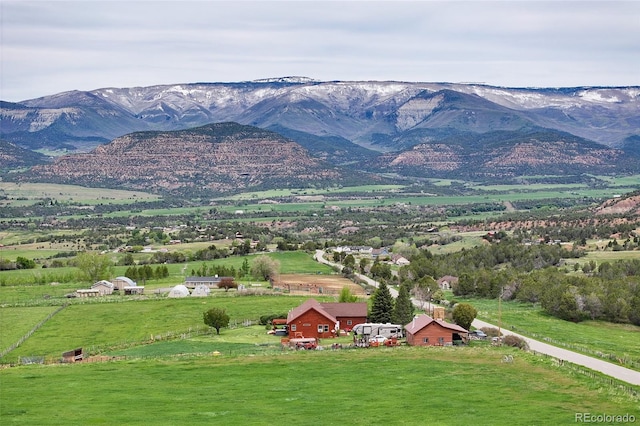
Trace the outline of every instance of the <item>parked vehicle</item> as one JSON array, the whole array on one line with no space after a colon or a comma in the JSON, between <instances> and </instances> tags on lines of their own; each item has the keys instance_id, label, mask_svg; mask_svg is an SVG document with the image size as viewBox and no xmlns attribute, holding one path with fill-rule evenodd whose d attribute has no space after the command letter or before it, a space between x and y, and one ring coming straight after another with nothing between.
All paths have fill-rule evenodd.
<instances>
[{"instance_id":1,"label":"parked vehicle","mask_svg":"<svg viewBox=\"0 0 640 426\"><path fill-rule=\"evenodd\" d=\"M387 338L401 338L404 336L403 331L403 326L398 324L382 323L364 323L355 325L352 330L355 337L374 336L381 335Z\"/></svg>"},{"instance_id":2,"label":"parked vehicle","mask_svg":"<svg viewBox=\"0 0 640 426\"><path fill-rule=\"evenodd\" d=\"M471 332L470 331L469 335L471 339L479 339L483 340L487 338L487 335L481 330L476 330Z\"/></svg>"},{"instance_id":3,"label":"parked vehicle","mask_svg":"<svg viewBox=\"0 0 640 426\"><path fill-rule=\"evenodd\" d=\"M288 343L291 348L299 350L314 350L318 348L318 343L317 339L313 338L292 338L294 339L289 339Z\"/></svg>"},{"instance_id":4,"label":"parked vehicle","mask_svg":"<svg viewBox=\"0 0 640 426\"><path fill-rule=\"evenodd\" d=\"M382 335L377 335L369 338L369 342L372 343L374 342L379 344L383 344L388 340L387 337L386 337Z\"/></svg>"}]
</instances>

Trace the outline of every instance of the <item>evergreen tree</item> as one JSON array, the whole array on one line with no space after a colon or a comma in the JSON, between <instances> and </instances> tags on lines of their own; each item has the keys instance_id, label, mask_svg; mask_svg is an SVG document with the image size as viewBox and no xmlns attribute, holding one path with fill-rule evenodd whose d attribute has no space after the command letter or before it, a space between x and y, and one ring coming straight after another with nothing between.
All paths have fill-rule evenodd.
<instances>
[{"instance_id":1,"label":"evergreen tree","mask_svg":"<svg viewBox=\"0 0 640 426\"><path fill-rule=\"evenodd\" d=\"M374 298L370 317L370 321L374 323L387 323L391 322L394 306L394 302L388 287L384 282L381 282L374 294Z\"/></svg>"},{"instance_id":2,"label":"evergreen tree","mask_svg":"<svg viewBox=\"0 0 640 426\"><path fill-rule=\"evenodd\" d=\"M399 291L398 296L396 300L392 318L394 323L404 325L409 323L413 318L414 313L414 309L407 286L408 285L401 285Z\"/></svg>"}]
</instances>

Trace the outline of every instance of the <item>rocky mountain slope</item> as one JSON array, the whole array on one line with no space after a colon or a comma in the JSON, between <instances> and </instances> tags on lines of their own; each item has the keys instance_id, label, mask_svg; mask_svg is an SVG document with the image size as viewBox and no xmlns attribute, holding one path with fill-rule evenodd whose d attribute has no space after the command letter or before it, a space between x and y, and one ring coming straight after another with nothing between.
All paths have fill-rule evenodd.
<instances>
[{"instance_id":1,"label":"rocky mountain slope","mask_svg":"<svg viewBox=\"0 0 640 426\"><path fill-rule=\"evenodd\" d=\"M393 82L320 82L302 78L282 78L238 83L198 83L129 88L107 88L84 92L70 92L24 101L18 104L1 103L0 108L0 127L3 138L26 147L75 145L80 147L93 146L134 131L183 129L215 122L233 121L263 128L276 128L323 137L334 137L379 151L396 151L462 134L480 134L498 131L516 131L535 127L561 131L614 148L634 149L637 143L627 143L640 135L640 87L520 88L507 88L470 84Z\"/></svg>"},{"instance_id":2,"label":"rocky mountain slope","mask_svg":"<svg viewBox=\"0 0 640 426\"><path fill-rule=\"evenodd\" d=\"M47 163L50 159L48 157L42 154L25 149L9 142L0 140L0 170L33 166L34 165Z\"/></svg>"},{"instance_id":3,"label":"rocky mountain slope","mask_svg":"<svg viewBox=\"0 0 640 426\"><path fill-rule=\"evenodd\" d=\"M404 151L387 153L367 162L366 169L397 173L401 175L423 177L437 176L454 178L487 179L506 178L524 175L564 175L588 173L604 174L613 173L635 172L639 170L639 157L629 155L623 150L610 148L569 134L550 130L533 128L528 130L489 132L482 135L461 134L433 142L420 143Z\"/></svg>"},{"instance_id":4,"label":"rocky mountain slope","mask_svg":"<svg viewBox=\"0 0 640 426\"><path fill-rule=\"evenodd\" d=\"M69 155L57 158L53 164L34 167L25 179L53 181L67 183L80 183L91 186L121 187L159 192L197 195L201 193L221 193L251 187L288 187L338 181L342 178L340 172L313 158L299 145L273 132L234 123L219 123L181 131L154 131L133 133L119 138L88 153Z\"/></svg>"},{"instance_id":5,"label":"rocky mountain slope","mask_svg":"<svg viewBox=\"0 0 640 426\"><path fill-rule=\"evenodd\" d=\"M618 214L623 215L640 215L640 191L622 196L607 200L594 211L596 215Z\"/></svg>"}]
</instances>

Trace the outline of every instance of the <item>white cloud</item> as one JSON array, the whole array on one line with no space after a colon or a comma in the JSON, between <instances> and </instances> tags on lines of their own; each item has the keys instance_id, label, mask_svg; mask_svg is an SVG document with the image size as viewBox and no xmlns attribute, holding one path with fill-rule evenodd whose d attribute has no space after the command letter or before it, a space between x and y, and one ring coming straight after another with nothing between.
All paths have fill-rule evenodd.
<instances>
[{"instance_id":1,"label":"white cloud","mask_svg":"<svg viewBox=\"0 0 640 426\"><path fill-rule=\"evenodd\" d=\"M238 81L286 75L302 75L328 80L481 81L496 85L517 86L640 85L640 2L553 1L479 1L352 2L214 1L144 1L122 2L107 1L35 2L2 1L2 46L1 99L16 101L74 89L87 90L110 86L121 87L206 81Z\"/></svg>"}]
</instances>

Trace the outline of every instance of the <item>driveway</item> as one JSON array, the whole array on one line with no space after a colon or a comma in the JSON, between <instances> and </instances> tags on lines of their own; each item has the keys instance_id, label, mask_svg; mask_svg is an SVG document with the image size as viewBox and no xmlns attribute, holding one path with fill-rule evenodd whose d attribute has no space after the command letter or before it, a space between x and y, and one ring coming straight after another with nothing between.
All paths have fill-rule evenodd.
<instances>
[{"instance_id":1,"label":"driveway","mask_svg":"<svg viewBox=\"0 0 640 426\"><path fill-rule=\"evenodd\" d=\"M504 335L513 335L522 338L528 343L530 350L580 365L599 372L627 383L640 386L640 372L616 365L609 362L564 349L529 338L502 328L501 330ZM323 257L325 253L323 250L316 250L314 257L318 262L332 266L342 267L341 265L328 261ZM498 328L497 326L477 319L475 319L472 324L475 328L489 327ZM377 288L379 283L372 279L361 274L356 274L360 279ZM425 306L423 302L416 299L412 299L412 303L420 309L424 309ZM393 297L397 297L398 293L397 290L389 288Z\"/></svg>"},{"instance_id":2,"label":"driveway","mask_svg":"<svg viewBox=\"0 0 640 426\"><path fill-rule=\"evenodd\" d=\"M552 356L558 359L574 363L602 373L628 383L635 385L640 385L640 372L616 365L609 362L561 348L512 332L507 329L501 328L503 335L513 335L522 338L528 343L530 350L540 353ZM490 327L497 328L497 326L477 319L475 319L472 324L475 328Z\"/></svg>"}]
</instances>

